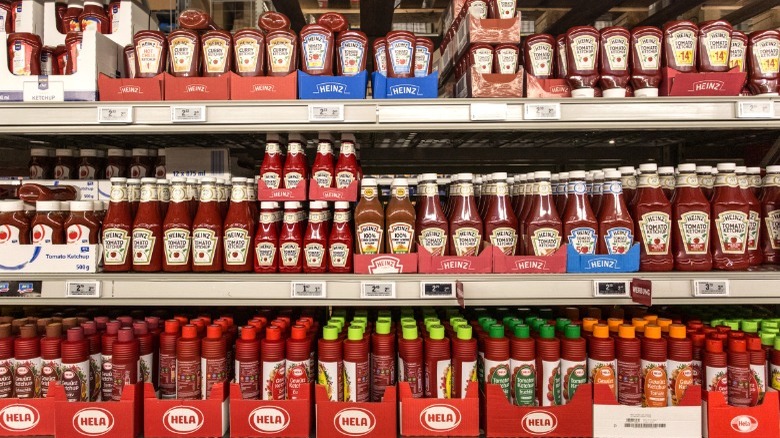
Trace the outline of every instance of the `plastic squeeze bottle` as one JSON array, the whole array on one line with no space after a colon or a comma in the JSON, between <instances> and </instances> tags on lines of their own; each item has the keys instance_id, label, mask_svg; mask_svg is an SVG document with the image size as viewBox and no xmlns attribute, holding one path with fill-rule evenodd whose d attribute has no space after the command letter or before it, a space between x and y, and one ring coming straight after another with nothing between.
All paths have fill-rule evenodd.
<instances>
[{"instance_id":1,"label":"plastic squeeze bottle","mask_svg":"<svg viewBox=\"0 0 780 438\"><path fill-rule=\"evenodd\" d=\"M587 344L584 338L580 337L580 327L576 325L566 325L564 331L564 335L561 339L561 369L562 377L561 384L562 392L561 404L565 404L571 401L578 387L582 384L587 383Z\"/></svg>"},{"instance_id":2,"label":"plastic squeeze bottle","mask_svg":"<svg viewBox=\"0 0 780 438\"><path fill-rule=\"evenodd\" d=\"M309 390L309 363L311 351L311 341L307 334L305 326L301 325L294 325L291 330L291 335L286 341L286 399L291 400L300 398L303 393Z\"/></svg>"},{"instance_id":3,"label":"plastic squeeze bottle","mask_svg":"<svg viewBox=\"0 0 780 438\"><path fill-rule=\"evenodd\" d=\"M412 323L402 324L402 338L398 340L399 360L399 376L398 380L408 382L414 398L421 398L424 394L424 382L425 378L423 364L423 340L419 337L416 324Z\"/></svg>"},{"instance_id":4,"label":"plastic squeeze bottle","mask_svg":"<svg viewBox=\"0 0 780 438\"><path fill-rule=\"evenodd\" d=\"M46 398L50 383L60 381L60 373L62 362L61 357L62 327L62 323L50 323L46 328L46 335L40 340L41 356L42 360L41 369L41 397ZM11 375L9 369L7 374L3 374L0 380L0 388L4 387L3 383L7 377ZM8 398L9 396L3 397L1 388L0 391L0 398ZM11 390L14 387L10 386Z\"/></svg>"},{"instance_id":5,"label":"plastic squeeze bottle","mask_svg":"<svg viewBox=\"0 0 780 438\"><path fill-rule=\"evenodd\" d=\"M337 325L329 324L323 327L323 331L322 338L318 340L318 384L325 386L329 401L343 401L343 352L342 341L339 337L340 331Z\"/></svg>"},{"instance_id":6,"label":"plastic squeeze bottle","mask_svg":"<svg viewBox=\"0 0 780 438\"><path fill-rule=\"evenodd\" d=\"M261 373L262 395L262 400L284 400L286 395L285 377L286 373L285 346L285 341L283 337L283 329L276 325L272 325L266 328L265 338L261 340L260 354L261 364Z\"/></svg>"},{"instance_id":7,"label":"plastic squeeze bottle","mask_svg":"<svg viewBox=\"0 0 780 438\"><path fill-rule=\"evenodd\" d=\"M477 340L472 337L472 327L466 323L461 323L455 330L452 340L452 373L453 377L452 392L452 398L465 398L469 383L476 382L477 344Z\"/></svg>"},{"instance_id":8,"label":"plastic squeeze bottle","mask_svg":"<svg viewBox=\"0 0 780 438\"><path fill-rule=\"evenodd\" d=\"M14 337L12 333L10 324L0 324L0 398L10 398L14 396L14 378L13 374L14 364Z\"/></svg>"},{"instance_id":9,"label":"plastic squeeze bottle","mask_svg":"<svg viewBox=\"0 0 780 438\"><path fill-rule=\"evenodd\" d=\"M425 340L425 394L427 398L441 398L439 399L451 398L451 364L450 341L445 336L444 326L437 324L431 324L428 330L428 336Z\"/></svg>"},{"instance_id":10,"label":"plastic squeeze bottle","mask_svg":"<svg viewBox=\"0 0 780 438\"><path fill-rule=\"evenodd\" d=\"M776 390L780 390L780 337L776 337L774 341L773 348L770 354L769 377L769 384L772 388Z\"/></svg>"},{"instance_id":11,"label":"plastic squeeze bottle","mask_svg":"<svg viewBox=\"0 0 780 438\"><path fill-rule=\"evenodd\" d=\"M536 345L537 361L536 368L539 373L537 381L537 389L541 406L556 406L562 404L561 397L561 341L555 337L554 327L546 324L539 327L539 335L536 341Z\"/></svg>"},{"instance_id":12,"label":"plastic squeeze bottle","mask_svg":"<svg viewBox=\"0 0 780 438\"><path fill-rule=\"evenodd\" d=\"M750 363L749 355L747 352L747 343L745 339L733 338L729 339L727 376L728 380L728 404L732 406L745 407L751 404L750 382L751 378Z\"/></svg>"},{"instance_id":13,"label":"plastic squeeze bottle","mask_svg":"<svg viewBox=\"0 0 780 438\"><path fill-rule=\"evenodd\" d=\"M616 391L616 370L615 341L609 334L609 327L605 324L595 324L593 328L592 336L588 342L589 355L588 360L588 364L589 382L596 384L608 384L614 395Z\"/></svg>"},{"instance_id":14,"label":"plastic squeeze bottle","mask_svg":"<svg viewBox=\"0 0 780 438\"><path fill-rule=\"evenodd\" d=\"M125 385L130 385L138 383L140 378L139 369L139 363L140 357L139 353L140 345L137 339L135 339L132 328L127 327L119 330L117 334L117 340L113 343L112 360L112 369L113 383L111 401L120 401L122 396Z\"/></svg>"},{"instance_id":15,"label":"plastic squeeze bottle","mask_svg":"<svg viewBox=\"0 0 780 438\"><path fill-rule=\"evenodd\" d=\"M669 326L667 368L668 376L669 400L670 406L677 406L681 402L688 387L693 384L693 370L692 366L693 354L693 347L691 339L687 337L685 325L679 324L673 324Z\"/></svg>"},{"instance_id":16,"label":"plastic squeeze bottle","mask_svg":"<svg viewBox=\"0 0 780 438\"><path fill-rule=\"evenodd\" d=\"M662 337L662 332L660 327L654 324L645 327L644 337L642 338L641 357L642 383L642 407L662 407L667 406L668 402L667 377L667 344L666 339Z\"/></svg>"},{"instance_id":17,"label":"plastic squeeze bottle","mask_svg":"<svg viewBox=\"0 0 780 438\"><path fill-rule=\"evenodd\" d=\"M766 353L762 347L761 342L761 338L757 337L749 337L747 340L747 347L750 360L751 380L750 379L751 401L751 406L755 406L762 403L767 388L766 381Z\"/></svg>"},{"instance_id":18,"label":"plastic squeeze bottle","mask_svg":"<svg viewBox=\"0 0 780 438\"><path fill-rule=\"evenodd\" d=\"M161 398L166 399L174 399L176 396L176 341L180 335L180 324L176 319L165 320L164 327L164 331L160 334L159 349L159 385Z\"/></svg>"},{"instance_id":19,"label":"plastic squeeze bottle","mask_svg":"<svg viewBox=\"0 0 780 438\"><path fill-rule=\"evenodd\" d=\"M635 335L635 326L624 324L619 326L616 342L617 366L617 399L619 404L631 406L641 406L642 402L642 392L641 379L642 375L641 360L641 342Z\"/></svg>"},{"instance_id":20,"label":"plastic squeeze bottle","mask_svg":"<svg viewBox=\"0 0 780 438\"><path fill-rule=\"evenodd\" d=\"M494 324L489 327L488 336L484 341L485 356L484 361L484 384L495 384L499 385L507 398L511 403L511 396L510 391L511 383L510 360L510 342L504 335L504 326L500 324Z\"/></svg>"},{"instance_id":21,"label":"plastic squeeze bottle","mask_svg":"<svg viewBox=\"0 0 780 438\"><path fill-rule=\"evenodd\" d=\"M85 401L89 401L89 396L91 391L89 377L89 351L88 342L84 337L83 329L80 327L75 327L68 330L66 339L62 341L61 345L62 357L62 384L65 391L66 399L72 402Z\"/></svg>"},{"instance_id":22,"label":"plastic squeeze bottle","mask_svg":"<svg viewBox=\"0 0 780 438\"><path fill-rule=\"evenodd\" d=\"M348 328L348 338L343 342L344 354L344 401L355 402L368 402L370 399L369 371L370 372L368 343L364 341L364 332L359 326L353 325Z\"/></svg>"},{"instance_id":23,"label":"plastic squeeze bottle","mask_svg":"<svg viewBox=\"0 0 780 438\"><path fill-rule=\"evenodd\" d=\"M386 386L395 386L396 369L395 364L396 355L395 348L395 334L392 329L392 322L388 320L380 320L376 321L374 333L371 336L371 401L379 403L384 395Z\"/></svg>"},{"instance_id":24,"label":"plastic squeeze bottle","mask_svg":"<svg viewBox=\"0 0 780 438\"><path fill-rule=\"evenodd\" d=\"M512 404L519 406L534 406L538 404L536 393L536 382L537 376L535 343L534 339L530 337L530 326L523 324L517 324L514 329L514 335L510 340L510 355L511 384Z\"/></svg>"},{"instance_id":25,"label":"plastic squeeze bottle","mask_svg":"<svg viewBox=\"0 0 780 438\"><path fill-rule=\"evenodd\" d=\"M20 331L19 336L15 338L13 347L15 364L13 371L13 387L17 398L36 398L40 397L40 388L38 384L41 378L40 373L41 365L40 342L37 332L36 326L31 324L27 324L20 327Z\"/></svg>"}]
</instances>

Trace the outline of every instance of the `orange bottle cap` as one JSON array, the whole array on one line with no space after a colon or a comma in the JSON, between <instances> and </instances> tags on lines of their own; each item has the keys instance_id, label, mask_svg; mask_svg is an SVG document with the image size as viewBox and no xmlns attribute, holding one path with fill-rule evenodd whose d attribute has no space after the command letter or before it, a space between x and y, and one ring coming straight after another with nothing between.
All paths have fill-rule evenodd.
<instances>
[{"instance_id":1,"label":"orange bottle cap","mask_svg":"<svg viewBox=\"0 0 780 438\"><path fill-rule=\"evenodd\" d=\"M595 318L591 318L587 317L582 319L582 325L583 329L587 332L593 332L593 328L597 323L598 325L598 320Z\"/></svg>"},{"instance_id":2,"label":"orange bottle cap","mask_svg":"<svg viewBox=\"0 0 780 438\"><path fill-rule=\"evenodd\" d=\"M618 332L618 330L619 326L623 324L624 320L620 318L608 318L607 323L610 332Z\"/></svg>"},{"instance_id":3,"label":"orange bottle cap","mask_svg":"<svg viewBox=\"0 0 780 438\"><path fill-rule=\"evenodd\" d=\"M658 316L657 315L649 314L644 316L644 319L650 322L651 323L653 323L658 320Z\"/></svg>"},{"instance_id":4,"label":"orange bottle cap","mask_svg":"<svg viewBox=\"0 0 780 438\"><path fill-rule=\"evenodd\" d=\"M282 331L281 327L274 325L272 325L266 329L266 340L273 341L280 340L282 337Z\"/></svg>"},{"instance_id":5,"label":"orange bottle cap","mask_svg":"<svg viewBox=\"0 0 780 438\"><path fill-rule=\"evenodd\" d=\"M595 324L593 327L593 337L598 338L609 338L609 332L610 334L609 326L605 324Z\"/></svg>"},{"instance_id":6,"label":"orange bottle cap","mask_svg":"<svg viewBox=\"0 0 780 438\"><path fill-rule=\"evenodd\" d=\"M669 330L669 325L670 327L673 323L674 322L670 319L664 318L658 318L656 321L656 326L657 324L660 328L661 327L662 332L668 332Z\"/></svg>"},{"instance_id":7,"label":"orange bottle cap","mask_svg":"<svg viewBox=\"0 0 780 438\"><path fill-rule=\"evenodd\" d=\"M687 330L685 326L681 324L672 324L668 327L669 333L669 337L677 339L685 339Z\"/></svg>"},{"instance_id":8,"label":"orange bottle cap","mask_svg":"<svg viewBox=\"0 0 780 438\"><path fill-rule=\"evenodd\" d=\"M645 338L654 339L660 339L661 337L661 333L662 333L661 329L658 325L652 324L645 326L644 336Z\"/></svg>"},{"instance_id":9,"label":"orange bottle cap","mask_svg":"<svg viewBox=\"0 0 780 438\"><path fill-rule=\"evenodd\" d=\"M635 327L631 325L625 324L621 324L618 328L618 336L621 338L625 338L629 339L631 338L635 338Z\"/></svg>"}]
</instances>

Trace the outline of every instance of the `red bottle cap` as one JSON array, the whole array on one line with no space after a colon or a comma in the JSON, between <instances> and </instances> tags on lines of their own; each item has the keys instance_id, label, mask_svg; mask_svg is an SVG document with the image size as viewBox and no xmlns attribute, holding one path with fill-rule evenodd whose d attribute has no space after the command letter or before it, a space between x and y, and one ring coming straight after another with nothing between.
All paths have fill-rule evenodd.
<instances>
[{"instance_id":1,"label":"red bottle cap","mask_svg":"<svg viewBox=\"0 0 780 438\"><path fill-rule=\"evenodd\" d=\"M131 327L133 322L133 318L130 316L121 316L117 317L117 321L119 321L122 327Z\"/></svg>"},{"instance_id":2,"label":"red bottle cap","mask_svg":"<svg viewBox=\"0 0 780 438\"><path fill-rule=\"evenodd\" d=\"M158 329L159 325L160 318L155 316L149 316L145 317L145 319L146 324L147 322L148 329L151 333Z\"/></svg>"},{"instance_id":3,"label":"red bottle cap","mask_svg":"<svg viewBox=\"0 0 780 438\"><path fill-rule=\"evenodd\" d=\"M760 337L750 337L748 338L747 339L747 350L753 351L757 351L759 350L763 351L763 350Z\"/></svg>"},{"instance_id":4,"label":"red bottle cap","mask_svg":"<svg viewBox=\"0 0 780 438\"><path fill-rule=\"evenodd\" d=\"M694 347L700 348L703 347L705 342L706 336L704 333L696 332L698 333L689 333L689 335L692 341Z\"/></svg>"},{"instance_id":5,"label":"red bottle cap","mask_svg":"<svg viewBox=\"0 0 780 438\"><path fill-rule=\"evenodd\" d=\"M185 339L193 339L198 337L197 330L196 326L188 324L184 326L183 326L182 330L181 337Z\"/></svg>"},{"instance_id":6,"label":"red bottle cap","mask_svg":"<svg viewBox=\"0 0 780 438\"><path fill-rule=\"evenodd\" d=\"M240 336L240 340L251 341L256 340L256 329L252 326L244 326L241 331Z\"/></svg>"},{"instance_id":7,"label":"red bottle cap","mask_svg":"<svg viewBox=\"0 0 780 438\"><path fill-rule=\"evenodd\" d=\"M117 340L113 344L113 355L112 360L115 362L133 362L138 360L140 346L139 342L135 342L135 337L132 329L128 327L121 328L117 335Z\"/></svg>"},{"instance_id":8,"label":"red bottle cap","mask_svg":"<svg viewBox=\"0 0 780 438\"><path fill-rule=\"evenodd\" d=\"M730 338L728 344L728 349L730 353L735 353L746 352L747 348L747 344L746 340L742 339L734 338Z\"/></svg>"},{"instance_id":9,"label":"red bottle cap","mask_svg":"<svg viewBox=\"0 0 780 438\"><path fill-rule=\"evenodd\" d=\"M95 322L99 331L104 331L108 322L109 322L109 318L106 316L96 316L94 319Z\"/></svg>"},{"instance_id":10,"label":"red bottle cap","mask_svg":"<svg viewBox=\"0 0 780 438\"><path fill-rule=\"evenodd\" d=\"M207 326L206 337L208 339L220 339L222 336L222 328L218 325L214 324Z\"/></svg>"},{"instance_id":11,"label":"red bottle cap","mask_svg":"<svg viewBox=\"0 0 780 438\"><path fill-rule=\"evenodd\" d=\"M282 330L280 327L272 325L266 329L265 338L266 340L271 341L277 341L281 339L282 339ZM361 337L362 339L362 334Z\"/></svg>"},{"instance_id":12,"label":"red bottle cap","mask_svg":"<svg viewBox=\"0 0 780 438\"><path fill-rule=\"evenodd\" d=\"M197 316L197 318L203 320L205 325L211 325L212 321L211 317L210 316L205 314L202 314Z\"/></svg>"},{"instance_id":13,"label":"red bottle cap","mask_svg":"<svg viewBox=\"0 0 780 438\"><path fill-rule=\"evenodd\" d=\"M707 339L705 346L707 353L723 353L723 342L718 339Z\"/></svg>"},{"instance_id":14,"label":"red bottle cap","mask_svg":"<svg viewBox=\"0 0 780 438\"><path fill-rule=\"evenodd\" d=\"M188 324L189 323L189 319L185 316L180 315L176 315L173 319L177 320L179 323L180 327L182 327Z\"/></svg>"},{"instance_id":15,"label":"red bottle cap","mask_svg":"<svg viewBox=\"0 0 780 438\"><path fill-rule=\"evenodd\" d=\"M307 337L307 331L305 327L301 325L296 325L292 327L291 338L292 339L306 339Z\"/></svg>"},{"instance_id":16,"label":"red bottle cap","mask_svg":"<svg viewBox=\"0 0 780 438\"><path fill-rule=\"evenodd\" d=\"M117 341L120 342L126 342L133 341L135 338L134 334L132 329L126 327L121 329L120 329L117 335Z\"/></svg>"},{"instance_id":17,"label":"red bottle cap","mask_svg":"<svg viewBox=\"0 0 780 438\"><path fill-rule=\"evenodd\" d=\"M110 335L116 335L121 327L121 323L118 321L111 321L106 324L106 333Z\"/></svg>"},{"instance_id":18,"label":"red bottle cap","mask_svg":"<svg viewBox=\"0 0 780 438\"><path fill-rule=\"evenodd\" d=\"M148 334L148 327L145 321L137 321L133 323L133 331L134 335L139 336Z\"/></svg>"},{"instance_id":19,"label":"red bottle cap","mask_svg":"<svg viewBox=\"0 0 780 438\"><path fill-rule=\"evenodd\" d=\"M81 324L81 328L83 329L85 337L86 336L88 336L93 335L97 333L97 324L93 321L88 321Z\"/></svg>"},{"instance_id":20,"label":"red bottle cap","mask_svg":"<svg viewBox=\"0 0 780 438\"><path fill-rule=\"evenodd\" d=\"M231 316L224 316L224 315L219 319L225 320L228 324L229 326L233 326L234 324L234 318Z\"/></svg>"},{"instance_id":21,"label":"red bottle cap","mask_svg":"<svg viewBox=\"0 0 780 438\"><path fill-rule=\"evenodd\" d=\"M178 334L180 330L180 323L178 320L172 319L170 320L166 320L164 326L164 331L165 333L174 334Z\"/></svg>"}]
</instances>

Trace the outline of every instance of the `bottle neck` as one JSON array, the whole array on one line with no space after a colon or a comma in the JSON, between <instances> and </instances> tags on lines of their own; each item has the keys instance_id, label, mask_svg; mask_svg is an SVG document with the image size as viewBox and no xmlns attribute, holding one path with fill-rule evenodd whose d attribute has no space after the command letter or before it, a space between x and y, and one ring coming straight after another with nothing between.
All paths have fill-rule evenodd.
<instances>
[{"instance_id":1,"label":"bottle neck","mask_svg":"<svg viewBox=\"0 0 780 438\"><path fill-rule=\"evenodd\" d=\"M296 155L301 154L303 153L303 149L301 143L295 142L290 142L288 145L288 153L292 155Z\"/></svg>"},{"instance_id":2,"label":"bottle neck","mask_svg":"<svg viewBox=\"0 0 780 438\"><path fill-rule=\"evenodd\" d=\"M680 173L676 179L676 188L699 188L699 179L695 173Z\"/></svg>"},{"instance_id":3,"label":"bottle neck","mask_svg":"<svg viewBox=\"0 0 780 438\"><path fill-rule=\"evenodd\" d=\"M141 186L140 197L140 202L144 203L145 202L157 202L159 199L158 192L156 184L145 184Z\"/></svg>"},{"instance_id":4,"label":"bottle neck","mask_svg":"<svg viewBox=\"0 0 780 438\"><path fill-rule=\"evenodd\" d=\"M637 187L639 189L649 189L647 188L653 189L660 188L660 179L658 173L644 173L639 176Z\"/></svg>"},{"instance_id":5,"label":"bottle neck","mask_svg":"<svg viewBox=\"0 0 780 438\"><path fill-rule=\"evenodd\" d=\"M187 188L185 184L181 183L182 184L172 184L171 188L170 197L170 202L175 203L180 203L187 202L188 200L187 192Z\"/></svg>"},{"instance_id":6,"label":"bottle neck","mask_svg":"<svg viewBox=\"0 0 780 438\"><path fill-rule=\"evenodd\" d=\"M334 220L333 218L334 223L339 224L346 224L350 222L351 220L351 213L349 209L346 209L342 210L336 210L334 213Z\"/></svg>"},{"instance_id":7,"label":"bottle neck","mask_svg":"<svg viewBox=\"0 0 780 438\"><path fill-rule=\"evenodd\" d=\"M247 194L246 185L242 184L233 184L230 194L230 199L231 203L244 203L247 199Z\"/></svg>"},{"instance_id":8,"label":"bottle neck","mask_svg":"<svg viewBox=\"0 0 780 438\"><path fill-rule=\"evenodd\" d=\"M572 199L577 198L584 199L587 194L587 186L584 180L574 180L567 183L567 194L568 198Z\"/></svg>"},{"instance_id":9,"label":"bottle neck","mask_svg":"<svg viewBox=\"0 0 780 438\"><path fill-rule=\"evenodd\" d=\"M110 202L113 203L124 202L128 202L128 187L125 185L112 185L110 193Z\"/></svg>"},{"instance_id":10,"label":"bottle neck","mask_svg":"<svg viewBox=\"0 0 780 438\"><path fill-rule=\"evenodd\" d=\"M274 156L280 154L281 150L280 145L277 143L267 143L265 149L265 154L267 155Z\"/></svg>"},{"instance_id":11,"label":"bottle neck","mask_svg":"<svg viewBox=\"0 0 780 438\"><path fill-rule=\"evenodd\" d=\"M763 181L763 186L764 188L771 187L780 187L780 174L774 173L767 173Z\"/></svg>"},{"instance_id":12,"label":"bottle neck","mask_svg":"<svg viewBox=\"0 0 780 438\"><path fill-rule=\"evenodd\" d=\"M408 200L408 187L406 186L395 186L391 188L393 198L398 201Z\"/></svg>"},{"instance_id":13,"label":"bottle neck","mask_svg":"<svg viewBox=\"0 0 780 438\"><path fill-rule=\"evenodd\" d=\"M201 185L199 196L199 201L203 203L218 202L218 195L216 185L211 183L207 183Z\"/></svg>"},{"instance_id":14,"label":"bottle neck","mask_svg":"<svg viewBox=\"0 0 780 438\"><path fill-rule=\"evenodd\" d=\"M738 177L735 173L719 173L715 179L715 186L717 187L740 188Z\"/></svg>"},{"instance_id":15,"label":"bottle neck","mask_svg":"<svg viewBox=\"0 0 780 438\"><path fill-rule=\"evenodd\" d=\"M349 142L343 142L339 151L340 155L346 156L355 155L355 146L353 143Z\"/></svg>"},{"instance_id":16,"label":"bottle neck","mask_svg":"<svg viewBox=\"0 0 780 438\"><path fill-rule=\"evenodd\" d=\"M361 197L366 200L369 201L373 201L377 196L377 187L375 186L366 186L361 188Z\"/></svg>"},{"instance_id":17,"label":"bottle neck","mask_svg":"<svg viewBox=\"0 0 780 438\"><path fill-rule=\"evenodd\" d=\"M322 142L318 144L317 150L318 154L328 155L332 155L332 147L330 143Z\"/></svg>"}]
</instances>

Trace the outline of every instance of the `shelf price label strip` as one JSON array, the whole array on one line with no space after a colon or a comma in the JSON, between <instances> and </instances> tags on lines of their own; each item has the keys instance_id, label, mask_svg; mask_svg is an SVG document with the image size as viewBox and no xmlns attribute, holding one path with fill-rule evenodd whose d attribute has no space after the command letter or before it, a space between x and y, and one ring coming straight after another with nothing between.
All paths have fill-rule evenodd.
<instances>
[{"instance_id":1,"label":"shelf price label strip","mask_svg":"<svg viewBox=\"0 0 780 438\"><path fill-rule=\"evenodd\" d=\"M207 121L206 114L207 113L206 106L201 105L197 106L185 105L176 105L171 107L171 123L204 123Z\"/></svg>"},{"instance_id":2,"label":"shelf price label strip","mask_svg":"<svg viewBox=\"0 0 780 438\"><path fill-rule=\"evenodd\" d=\"M524 120L545 121L545 120L552 121L561 119L561 108L560 103L554 102L547 103L524 103L524 112L523 116Z\"/></svg>"},{"instance_id":3,"label":"shelf price label strip","mask_svg":"<svg viewBox=\"0 0 780 438\"><path fill-rule=\"evenodd\" d=\"M67 298L100 298L101 294L101 281L93 280L75 280L66 282L65 294Z\"/></svg>"},{"instance_id":4,"label":"shelf price label strip","mask_svg":"<svg viewBox=\"0 0 780 438\"><path fill-rule=\"evenodd\" d=\"M396 299L396 283L392 281L361 281L360 296L361 299Z\"/></svg>"},{"instance_id":5,"label":"shelf price label strip","mask_svg":"<svg viewBox=\"0 0 780 438\"><path fill-rule=\"evenodd\" d=\"M630 298L631 284L631 280L593 280L594 294L594 298Z\"/></svg>"},{"instance_id":6,"label":"shelf price label strip","mask_svg":"<svg viewBox=\"0 0 780 438\"><path fill-rule=\"evenodd\" d=\"M723 279L716 280L692 280L692 295L695 297L728 297L730 293L729 286L729 280Z\"/></svg>"},{"instance_id":7,"label":"shelf price label strip","mask_svg":"<svg viewBox=\"0 0 780 438\"><path fill-rule=\"evenodd\" d=\"M133 106L99 106L97 109L97 120L99 124L133 124Z\"/></svg>"},{"instance_id":8,"label":"shelf price label strip","mask_svg":"<svg viewBox=\"0 0 780 438\"><path fill-rule=\"evenodd\" d=\"M302 281L298 282L291 282L291 298L296 299L323 299L327 298L327 286L325 281Z\"/></svg>"},{"instance_id":9,"label":"shelf price label strip","mask_svg":"<svg viewBox=\"0 0 780 438\"><path fill-rule=\"evenodd\" d=\"M774 101L768 100L755 100L737 101L737 118L744 119L770 119L774 117Z\"/></svg>"},{"instance_id":10,"label":"shelf price label strip","mask_svg":"<svg viewBox=\"0 0 780 438\"><path fill-rule=\"evenodd\" d=\"M344 104L312 104L308 105L308 122L317 122L321 123L324 122L328 123L333 122L344 122L345 118L344 111Z\"/></svg>"}]
</instances>

